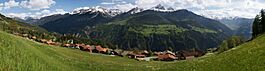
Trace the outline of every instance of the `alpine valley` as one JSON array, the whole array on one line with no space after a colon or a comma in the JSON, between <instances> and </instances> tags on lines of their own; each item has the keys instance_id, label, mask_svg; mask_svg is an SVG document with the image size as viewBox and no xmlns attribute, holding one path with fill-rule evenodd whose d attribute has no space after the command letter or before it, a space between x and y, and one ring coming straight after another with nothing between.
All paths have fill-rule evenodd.
<instances>
[{"instance_id":1,"label":"alpine valley","mask_svg":"<svg viewBox=\"0 0 265 71\"><path fill-rule=\"evenodd\" d=\"M144 9L136 7L126 12L123 12L117 9L107 9L100 7L93 7L85 9L75 9L72 13L62 14L53 15L44 17L40 19L36 19L28 20L31 24L38 25L43 28L47 29L48 31L63 34L78 34L86 38L93 39L97 39L111 44L108 46L112 46L127 50L133 50L137 49L144 50L158 51L171 50L176 51L194 49L205 50L209 48L216 48L221 42L229 37L233 34L233 31L225 25L220 22L219 21L201 16L194 13L185 9L175 10L171 7L167 8L159 4L156 6L149 9Z\"/></svg>"},{"instance_id":2,"label":"alpine valley","mask_svg":"<svg viewBox=\"0 0 265 71\"><path fill-rule=\"evenodd\" d=\"M252 24L254 20L255 19L242 18L237 17L233 18L228 18L216 19L227 26L232 30L234 35L240 36L244 37L245 40L251 39L252 35L251 32L252 34Z\"/></svg>"},{"instance_id":3,"label":"alpine valley","mask_svg":"<svg viewBox=\"0 0 265 71\"><path fill-rule=\"evenodd\" d=\"M265 1L259 0L0 0L0 71L265 71L265 9L261 9L265 6Z\"/></svg>"}]
</instances>

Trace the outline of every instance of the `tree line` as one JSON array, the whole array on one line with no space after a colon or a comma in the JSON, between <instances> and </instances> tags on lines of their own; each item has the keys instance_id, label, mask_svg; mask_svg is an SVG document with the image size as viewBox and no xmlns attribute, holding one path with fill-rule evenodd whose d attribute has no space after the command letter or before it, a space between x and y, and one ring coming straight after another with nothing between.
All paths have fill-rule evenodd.
<instances>
[{"instance_id":1,"label":"tree line","mask_svg":"<svg viewBox=\"0 0 265 71\"><path fill-rule=\"evenodd\" d=\"M220 53L228 50L237 46L242 45L240 44L244 43L244 41L242 37L238 36L233 36L229 38L228 39L223 41L218 47L218 48L217 52Z\"/></svg>"},{"instance_id":2,"label":"tree line","mask_svg":"<svg viewBox=\"0 0 265 71\"><path fill-rule=\"evenodd\" d=\"M261 14L258 14L255 18L253 24L252 29L253 33L252 31L252 37L254 38L261 34L263 34L265 31L265 11L263 8L260 13Z\"/></svg>"}]
</instances>

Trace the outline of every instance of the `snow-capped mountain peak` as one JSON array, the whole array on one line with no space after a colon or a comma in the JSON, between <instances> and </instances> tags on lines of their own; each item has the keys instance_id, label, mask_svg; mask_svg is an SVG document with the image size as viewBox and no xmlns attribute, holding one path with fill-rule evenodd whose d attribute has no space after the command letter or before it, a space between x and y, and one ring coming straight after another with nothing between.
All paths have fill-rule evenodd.
<instances>
[{"instance_id":1,"label":"snow-capped mountain peak","mask_svg":"<svg viewBox=\"0 0 265 71\"><path fill-rule=\"evenodd\" d=\"M100 12L104 13L108 12L108 10L102 7L96 6L98 7L88 7L78 8L73 11L73 14L83 14L89 12L94 12L92 13L96 12Z\"/></svg>"},{"instance_id":2,"label":"snow-capped mountain peak","mask_svg":"<svg viewBox=\"0 0 265 71\"><path fill-rule=\"evenodd\" d=\"M92 13L97 13L97 12L105 14L112 16L115 16L122 13L122 11L118 9L108 9L98 6L94 7L88 7L78 8L74 10L72 14L79 14Z\"/></svg>"},{"instance_id":3,"label":"snow-capped mountain peak","mask_svg":"<svg viewBox=\"0 0 265 71\"><path fill-rule=\"evenodd\" d=\"M134 14L144 11L144 9L142 8L136 7L128 11L130 14Z\"/></svg>"},{"instance_id":4,"label":"snow-capped mountain peak","mask_svg":"<svg viewBox=\"0 0 265 71\"><path fill-rule=\"evenodd\" d=\"M156 6L155 5L154 9L161 10L166 10L166 8L160 4Z\"/></svg>"},{"instance_id":5,"label":"snow-capped mountain peak","mask_svg":"<svg viewBox=\"0 0 265 71\"><path fill-rule=\"evenodd\" d=\"M166 7L160 4L159 4L156 6L151 8L151 10L158 11L167 12L171 12L175 11L174 8L170 7L166 8Z\"/></svg>"},{"instance_id":6,"label":"snow-capped mountain peak","mask_svg":"<svg viewBox=\"0 0 265 71\"><path fill-rule=\"evenodd\" d=\"M171 10L174 11L175 9L171 7L170 7L168 8L167 9L167 10Z\"/></svg>"},{"instance_id":7,"label":"snow-capped mountain peak","mask_svg":"<svg viewBox=\"0 0 265 71\"><path fill-rule=\"evenodd\" d=\"M169 7L168 8L160 4L158 4L158 5L153 7L149 9L146 9L137 7L133 8L126 13L133 14L134 14L142 12L146 10L151 10L163 12L172 12L177 10L173 9L175 8Z\"/></svg>"},{"instance_id":8,"label":"snow-capped mountain peak","mask_svg":"<svg viewBox=\"0 0 265 71\"><path fill-rule=\"evenodd\" d=\"M115 16L120 14L124 12L118 9L111 9L110 8L109 13L111 16Z\"/></svg>"}]
</instances>

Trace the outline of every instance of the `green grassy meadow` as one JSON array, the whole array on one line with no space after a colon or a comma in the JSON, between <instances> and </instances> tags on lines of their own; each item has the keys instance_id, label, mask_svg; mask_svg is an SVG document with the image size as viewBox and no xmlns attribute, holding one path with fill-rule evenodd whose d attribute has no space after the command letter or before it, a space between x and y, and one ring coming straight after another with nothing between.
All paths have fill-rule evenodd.
<instances>
[{"instance_id":1,"label":"green grassy meadow","mask_svg":"<svg viewBox=\"0 0 265 71\"><path fill-rule=\"evenodd\" d=\"M170 31L172 31L176 33L180 33L188 30L189 29L180 28L182 27L177 27L174 25L144 25L142 26L141 26L133 28L129 28L129 32L130 31L142 34L145 36L150 36L152 34L162 34L166 35L170 34Z\"/></svg>"},{"instance_id":2,"label":"green grassy meadow","mask_svg":"<svg viewBox=\"0 0 265 71\"><path fill-rule=\"evenodd\" d=\"M150 61L151 62L138 61L131 59L120 57L115 57L98 54L93 54L74 49L70 49L61 47L51 46L39 43L3 32L0 31L0 71L265 71L265 35L259 37L253 40L235 48L220 54L213 54L207 55L203 57L191 60L177 61L170 62Z\"/></svg>"}]
</instances>

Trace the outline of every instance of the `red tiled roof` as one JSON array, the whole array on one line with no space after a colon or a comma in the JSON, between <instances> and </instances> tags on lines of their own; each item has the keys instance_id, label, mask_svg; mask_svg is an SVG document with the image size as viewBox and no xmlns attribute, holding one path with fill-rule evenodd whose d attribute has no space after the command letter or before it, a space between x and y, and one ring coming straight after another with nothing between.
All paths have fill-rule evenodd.
<instances>
[{"instance_id":1,"label":"red tiled roof","mask_svg":"<svg viewBox=\"0 0 265 71\"><path fill-rule=\"evenodd\" d=\"M96 50L100 52L107 52L108 48L102 48L99 44L97 47L96 45Z\"/></svg>"}]
</instances>

